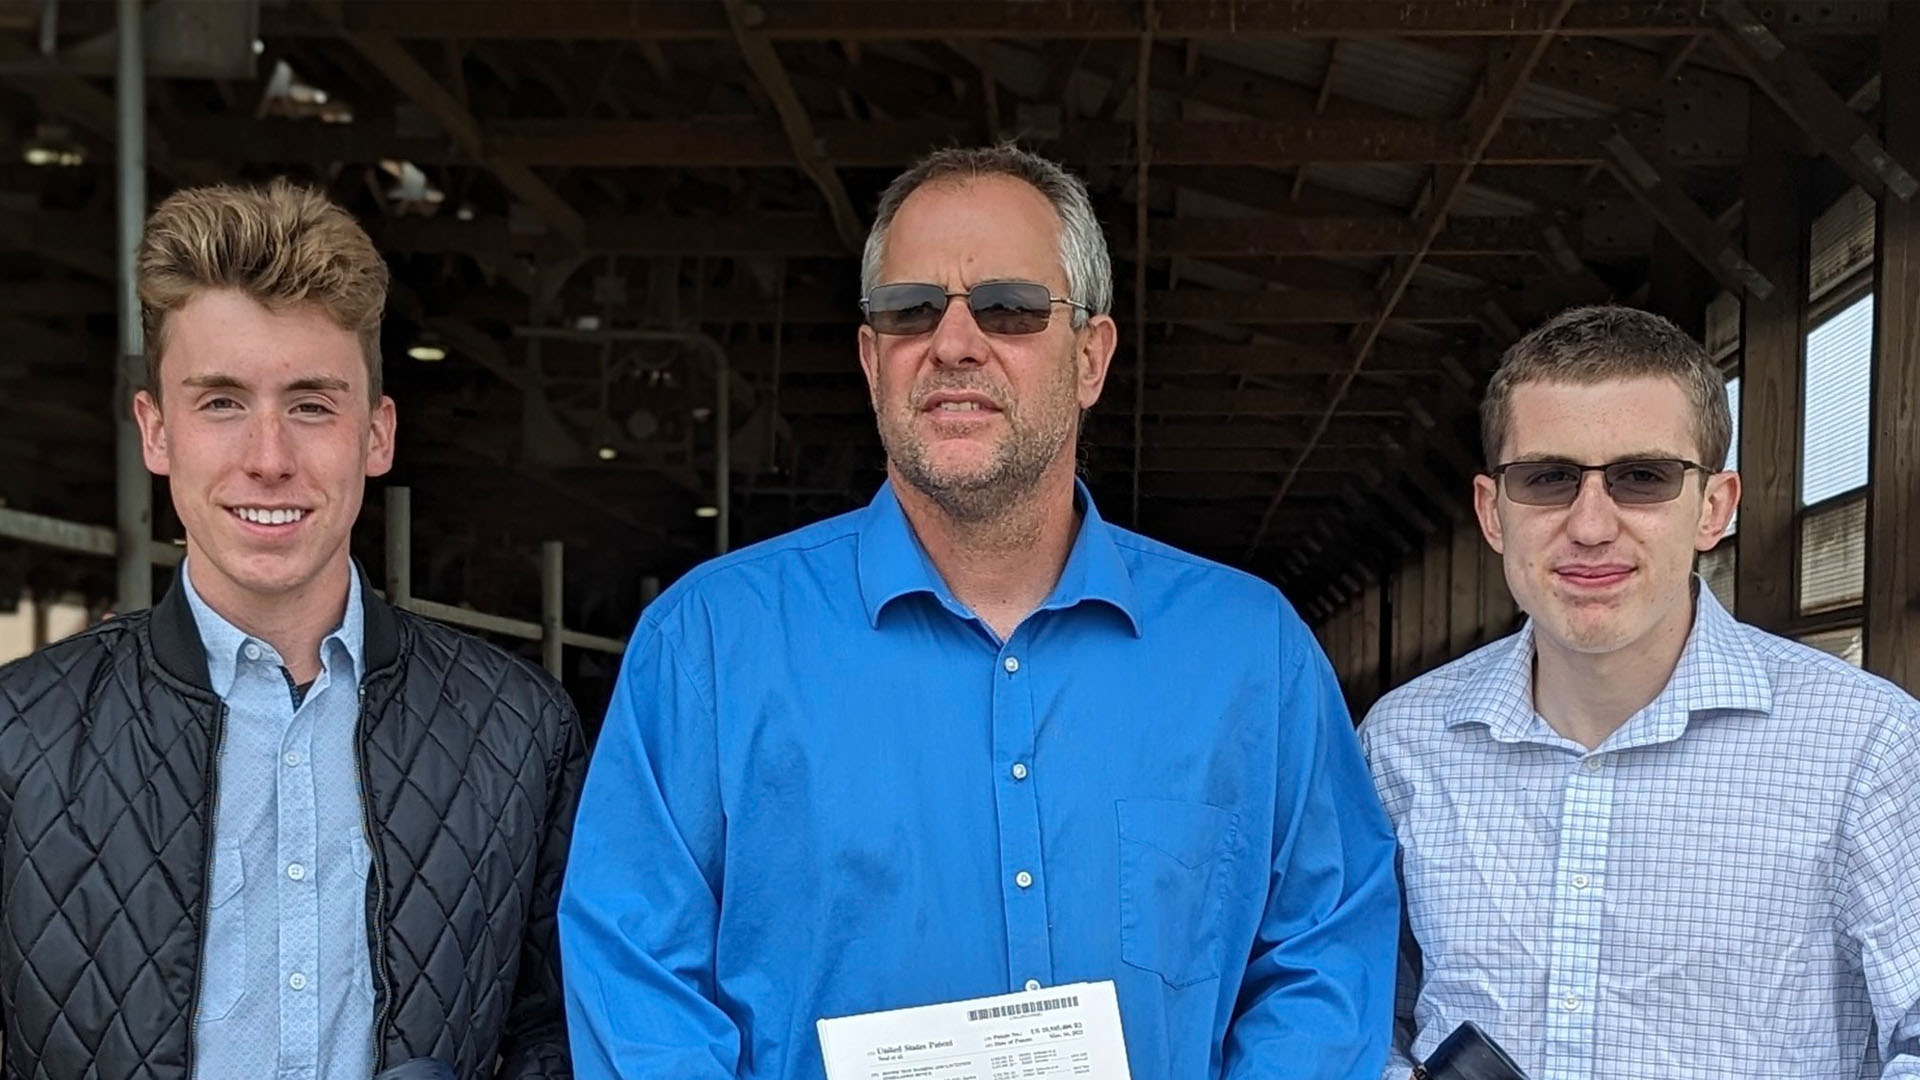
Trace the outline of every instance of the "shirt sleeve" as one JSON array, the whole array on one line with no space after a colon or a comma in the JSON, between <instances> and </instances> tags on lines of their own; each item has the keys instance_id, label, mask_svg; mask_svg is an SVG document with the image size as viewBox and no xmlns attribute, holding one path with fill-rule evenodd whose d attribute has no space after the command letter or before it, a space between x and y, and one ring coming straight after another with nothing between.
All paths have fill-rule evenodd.
<instances>
[{"instance_id":1,"label":"shirt sleeve","mask_svg":"<svg viewBox=\"0 0 1920 1080\"><path fill-rule=\"evenodd\" d=\"M1920 831L1920 706L1910 701L1885 727L1851 791L1845 831L1847 879L1846 931L1861 946L1861 961L1875 1015L1885 1080L1920 1080L1920 848L1912 840Z\"/></svg>"},{"instance_id":2,"label":"shirt sleeve","mask_svg":"<svg viewBox=\"0 0 1920 1080\"><path fill-rule=\"evenodd\" d=\"M1280 792L1268 899L1225 1044L1223 1077L1233 1080L1339 1080L1382 1074L1391 1033L1400 904L1394 869L1395 838L1378 801L1334 673L1308 631L1289 612L1283 633L1281 662L1288 667L1281 684Z\"/></svg>"},{"instance_id":3,"label":"shirt sleeve","mask_svg":"<svg viewBox=\"0 0 1920 1080\"><path fill-rule=\"evenodd\" d=\"M716 1004L714 967L724 841L711 671L684 663L675 646L677 624L644 619L631 641L589 769L560 907L560 932L575 1075L582 1080L671 1076L683 1080L730 1080L736 1075L742 1038L734 1020Z\"/></svg>"}]
</instances>

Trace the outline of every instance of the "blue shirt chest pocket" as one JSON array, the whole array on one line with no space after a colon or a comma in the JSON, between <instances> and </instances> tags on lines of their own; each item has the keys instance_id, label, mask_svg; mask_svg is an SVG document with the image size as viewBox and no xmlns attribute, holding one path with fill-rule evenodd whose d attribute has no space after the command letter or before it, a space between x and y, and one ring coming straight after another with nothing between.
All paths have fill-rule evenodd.
<instances>
[{"instance_id":1,"label":"blue shirt chest pocket","mask_svg":"<svg viewBox=\"0 0 1920 1080\"><path fill-rule=\"evenodd\" d=\"M1172 987L1182 987L1219 977L1222 969L1222 909L1240 839L1237 814L1208 804L1169 800L1123 799L1116 802L1118 828L1121 956L1127 964L1157 973Z\"/></svg>"}]
</instances>

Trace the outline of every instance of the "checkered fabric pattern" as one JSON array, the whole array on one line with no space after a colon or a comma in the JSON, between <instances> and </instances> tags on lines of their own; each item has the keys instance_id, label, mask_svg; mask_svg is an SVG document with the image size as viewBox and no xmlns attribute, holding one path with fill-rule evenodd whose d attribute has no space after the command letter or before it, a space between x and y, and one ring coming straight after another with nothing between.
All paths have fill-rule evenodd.
<instances>
[{"instance_id":1,"label":"checkered fabric pattern","mask_svg":"<svg viewBox=\"0 0 1920 1080\"><path fill-rule=\"evenodd\" d=\"M1826 655L1737 622L1700 586L1693 632L1665 690L1593 752L1556 734L1532 706L1533 624L1383 697L1362 726L1363 747L1400 844L1407 913L1393 1059L1385 1075L1398 1079L1463 1020L1485 1027L1535 1080L1684 1080L1759 1075L1811 1080L1920 1077L1920 804L1920 704L1894 686Z\"/></svg>"}]
</instances>

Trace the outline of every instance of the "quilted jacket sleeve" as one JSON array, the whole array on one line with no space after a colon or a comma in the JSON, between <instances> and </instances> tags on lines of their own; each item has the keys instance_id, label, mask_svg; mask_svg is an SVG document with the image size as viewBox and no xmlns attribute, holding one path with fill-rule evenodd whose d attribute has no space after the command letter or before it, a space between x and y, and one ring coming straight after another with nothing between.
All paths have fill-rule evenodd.
<instances>
[{"instance_id":1,"label":"quilted jacket sleeve","mask_svg":"<svg viewBox=\"0 0 1920 1080\"><path fill-rule=\"evenodd\" d=\"M559 734L554 762L549 768L549 806L546 830L524 940L515 998L500 1045L501 1062L498 1076L505 1080L571 1080L572 1072L565 1022L556 913L586 761L581 725L572 703L556 687L547 720Z\"/></svg>"}]
</instances>

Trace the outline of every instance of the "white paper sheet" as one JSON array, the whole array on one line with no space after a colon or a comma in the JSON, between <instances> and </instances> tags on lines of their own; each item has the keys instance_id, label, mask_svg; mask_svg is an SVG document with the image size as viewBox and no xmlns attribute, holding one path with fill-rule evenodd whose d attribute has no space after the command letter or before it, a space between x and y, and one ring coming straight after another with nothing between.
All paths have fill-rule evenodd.
<instances>
[{"instance_id":1,"label":"white paper sheet","mask_svg":"<svg viewBox=\"0 0 1920 1080\"><path fill-rule=\"evenodd\" d=\"M817 1027L829 1080L1054 1080L1058 1078L1130 1080L1114 984L1105 981L1064 985L999 996L821 1020Z\"/></svg>"}]
</instances>

